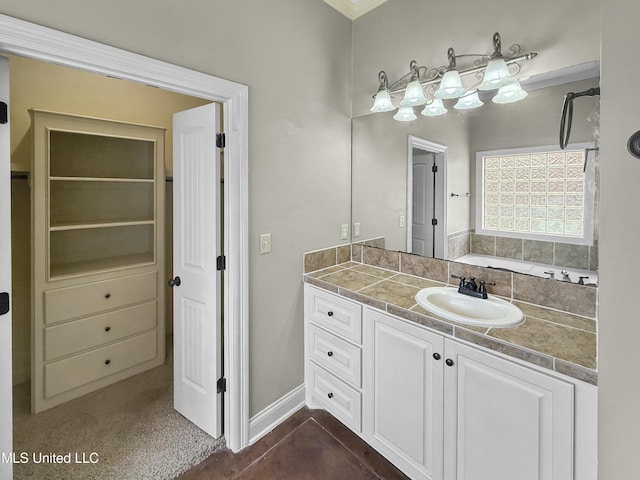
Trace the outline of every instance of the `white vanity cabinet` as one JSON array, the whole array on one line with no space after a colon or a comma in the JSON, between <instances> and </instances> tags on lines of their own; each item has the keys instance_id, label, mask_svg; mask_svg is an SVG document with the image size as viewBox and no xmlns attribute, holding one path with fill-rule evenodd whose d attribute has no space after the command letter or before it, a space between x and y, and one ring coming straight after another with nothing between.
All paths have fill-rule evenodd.
<instances>
[{"instance_id":1,"label":"white vanity cabinet","mask_svg":"<svg viewBox=\"0 0 640 480\"><path fill-rule=\"evenodd\" d=\"M585 461L589 455L595 455L593 425L574 426L574 418L587 424L590 415L595 416L594 391L585 387L580 390L580 411L576 410L577 389L573 382L447 337L414 323L305 284L305 367L306 368L307 403L312 408L326 408L411 478L428 480L582 480L596 478L592 472L595 462ZM354 343L342 338L349 347L362 352L362 389L354 382L350 368L345 372L319 359L340 347L326 345L317 336L320 330L326 335L333 335L318 326L323 316L335 321L336 312L326 307L323 312L318 311L318 305L340 305L344 311L352 312L347 317L357 317L359 307L362 317L362 344ZM345 416L361 401L361 417ZM580 453L576 449L576 431L584 436L580 443ZM333 383L342 389L337 403ZM582 462L586 464L575 468L580 474L574 474L574 463ZM353 354L340 353L345 359Z\"/></svg>"}]
</instances>

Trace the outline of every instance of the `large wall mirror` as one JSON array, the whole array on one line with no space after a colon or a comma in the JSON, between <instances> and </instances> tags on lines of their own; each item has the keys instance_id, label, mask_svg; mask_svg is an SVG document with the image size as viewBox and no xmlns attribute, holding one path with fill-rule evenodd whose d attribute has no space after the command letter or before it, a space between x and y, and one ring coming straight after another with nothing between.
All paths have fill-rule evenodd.
<instances>
[{"instance_id":1,"label":"large wall mirror","mask_svg":"<svg viewBox=\"0 0 640 480\"><path fill-rule=\"evenodd\" d=\"M352 132L352 241L433 257L465 262L587 284L597 283L598 203L598 164L599 96L585 96L574 102L570 144L564 152L559 149L559 129L564 94L599 86L599 63L594 60L531 76L520 81L529 94L523 101L498 106L486 98L482 107L466 111L449 110L444 116L426 118L419 115L417 120L407 123L393 121L394 112L363 115L353 119ZM521 195L518 187L525 183L533 190Z\"/></svg>"}]
</instances>

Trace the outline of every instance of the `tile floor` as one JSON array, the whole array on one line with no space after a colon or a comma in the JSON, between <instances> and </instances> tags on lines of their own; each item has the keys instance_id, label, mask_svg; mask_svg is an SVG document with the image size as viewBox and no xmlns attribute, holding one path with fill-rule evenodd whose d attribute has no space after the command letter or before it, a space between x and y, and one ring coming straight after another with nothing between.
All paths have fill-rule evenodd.
<instances>
[{"instance_id":1,"label":"tile floor","mask_svg":"<svg viewBox=\"0 0 640 480\"><path fill-rule=\"evenodd\" d=\"M365 480L374 479L404 480L408 478L356 435L325 411L303 408L255 444L236 454L226 450L216 452L203 462L181 475L178 480L274 480L278 479L295 480Z\"/></svg>"}]
</instances>

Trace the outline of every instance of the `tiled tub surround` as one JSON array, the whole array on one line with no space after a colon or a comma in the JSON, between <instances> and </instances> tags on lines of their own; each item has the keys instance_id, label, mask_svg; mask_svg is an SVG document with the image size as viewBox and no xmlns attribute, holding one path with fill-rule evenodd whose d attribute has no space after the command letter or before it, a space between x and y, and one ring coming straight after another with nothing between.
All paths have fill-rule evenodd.
<instances>
[{"instance_id":1,"label":"tiled tub surround","mask_svg":"<svg viewBox=\"0 0 640 480\"><path fill-rule=\"evenodd\" d=\"M304 281L343 296L446 334L596 385L597 381L596 325L595 316L596 288L492 270L402 253L360 246L363 262L334 263L316 271L305 270ZM449 284L450 274L472 276L497 284L490 287L490 293L512 300L525 313L525 320L518 326L506 328L486 328L464 325L441 318L426 311L415 302L415 294L422 288Z\"/></svg>"}]
</instances>

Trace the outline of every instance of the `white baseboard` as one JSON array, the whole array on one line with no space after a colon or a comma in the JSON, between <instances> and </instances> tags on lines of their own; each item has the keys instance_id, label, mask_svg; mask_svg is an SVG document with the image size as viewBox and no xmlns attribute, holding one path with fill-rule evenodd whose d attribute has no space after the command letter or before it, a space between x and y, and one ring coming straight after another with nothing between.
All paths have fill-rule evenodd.
<instances>
[{"instance_id":1,"label":"white baseboard","mask_svg":"<svg viewBox=\"0 0 640 480\"><path fill-rule=\"evenodd\" d=\"M302 384L273 403L257 414L249 420L249 444L253 444L305 405L305 385Z\"/></svg>"}]
</instances>

